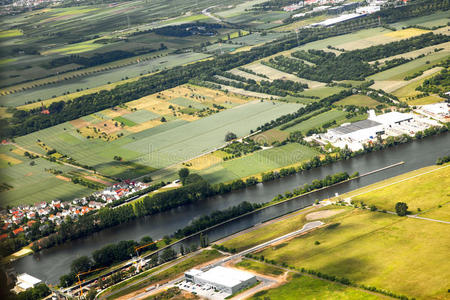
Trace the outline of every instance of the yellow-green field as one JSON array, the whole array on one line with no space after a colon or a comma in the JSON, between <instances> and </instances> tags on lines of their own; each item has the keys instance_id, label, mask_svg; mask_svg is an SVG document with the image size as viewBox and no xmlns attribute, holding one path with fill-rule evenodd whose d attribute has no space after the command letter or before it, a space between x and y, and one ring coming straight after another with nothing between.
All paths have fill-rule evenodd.
<instances>
[{"instance_id":1,"label":"yellow-green field","mask_svg":"<svg viewBox=\"0 0 450 300\"><path fill-rule=\"evenodd\" d=\"M87 41L74 44L72 44L62 47L54 49L49 50L42 52L42 55L57 54L74 54L81 53L94 50L104 46L103 44L99 43L94 43L95 40L91 40Z\"/></svg>"},{"instance_id":2,"label":"yellow-green field","mask_svg":"<svg viewBox=\"0 0 450 300\"><path fill-rule=\"evenodd\" d=\"M317 300L321 299L334 300L369 300L382 299L382 297L375 294L371 294L364 291L330 282L325 281L315 278L306 276L302 276L298 274L294 274L289 277L288 282L276 288L259 292L249 298L253 300L276 299L295 300L299 299L306 300Z\"/></svg>"},{"instance_id":3,"label":"yellow-green field","mask_svg":"<svg viewBox=\"0 0 450 300\"><path fill-rule=\"evenodd\" d=\"M11 37L22 36L23 34L23 32L21 30L17 29L14 29L10 30L0 31L0 38L7 38Z\"/></svg>"},{"instance_id":4,"label":"yellow-green field","mask_svg":"<svg viewBox=\"0 0 450 300\"><path fill-rule=\"evenodd\" d=\"M391 211L395 211L395 204L400 201L407 203L410 211L417 213L419 208L423 211L437 207L438 205L442 205L450 201L450 164L442 166L432 166L424 168L382 181L364 188L352 192L341 196L344 198L349 197L353 200L358 202L362 201L369 205L375 205L379 208Z\"/></svg>"},{"instance_id":5,"label":"yellow-green field","mask_svg":"<svg viewBox=\"0 0 450 300\"><path fill-rule=\"evenodd\" d=\"M450 261L448 257L448 246L450 242L450 227L446 224L408 218L377 212L355 209L336 216L333 220L333 225L315 231L274 247L268 248L260 253L267 259L285 263L299 268L303 267L331 275L347 278L356 283L374 286L419 299L445 299L448 295L448 283L450 279Z\"/></svg>"},{"instance_id":6,"label":"yellow-green field","mask_svg":"<svg viewBox=\"0 0 450 300\"><path fill-rule=\"evenodd\" d=\"M353 105L363 107L367 107L371 108L375 107L380 104L379 102L365 95L353 95L348 97L337 102L336 101L336 105Z\"/></svg>"}]
</instances>

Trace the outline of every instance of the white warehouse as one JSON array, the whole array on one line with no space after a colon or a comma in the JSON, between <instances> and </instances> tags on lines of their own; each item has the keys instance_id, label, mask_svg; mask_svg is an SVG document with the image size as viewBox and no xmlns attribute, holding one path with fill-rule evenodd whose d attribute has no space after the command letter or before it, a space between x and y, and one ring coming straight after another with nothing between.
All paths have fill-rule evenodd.
<instances>
[{"instance_id":1,"label":"white warehouse","mask_svg":"<svg viewBox=\"0 0 450 300\"><path fill-rule=\"evenodd\" d=\"M224 293L233 294L240 290L250 286L256 283L257 281L256 277L250 273L234 269L217 266L205 272L197 269L192 269L186 272L185 273L185 280L192 283L202 285L208 285Z\"/></svg>"}]
</instances>

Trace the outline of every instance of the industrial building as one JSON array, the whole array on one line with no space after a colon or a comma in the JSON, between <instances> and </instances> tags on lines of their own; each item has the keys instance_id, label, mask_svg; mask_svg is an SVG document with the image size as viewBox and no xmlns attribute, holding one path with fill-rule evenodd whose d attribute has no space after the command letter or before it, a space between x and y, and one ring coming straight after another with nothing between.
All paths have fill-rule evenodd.
<instances>
[{"instance_id":1,"label":"industrial building","mask_svg":"<svg viewBox=\"0 0 450 300\"><path fill-rule=\"evenodd\" d=\"M191 283L197 284L203 286L209 286L215 289L228 294L233 294L240 290L250 286L256 283L257 281L256 277L250 273L234 269L224 267L218 266L204 272L200 270L196 269L192 269L186 272L185 273L185 281Z\"/></svg>"},{"instance_id":2,"label":"industrial building","mask_svg":"<svg viewBox=\"0 0 450 300\"><path fill-rule=\"evenodd\" d=\"M42 282L41 280L30 275L26 273L21 273L23 274L18 275L16 285L14 289L17 293L20 292L27 290L34 287Z\"/></svg>"},{"instance_id":3,"label":"industrial building","mask_svg":"<svg viewBox=\"0 0 450 300\"><path fill-rule=\"evenodd\" d=\"M330 129L324 134L313 135L309 140L314 140L320 144L325 145L329 143L336 147L343 148L347 147L353 151L363 149L364 145L375 141L379 138L386 138L389 136L398 136L403 134L412 135L416 133L432 126L440 126L438 122L415 114L395 112L391 112L377 116L372 109L367 120L360 121L349 124L344 124L338 127Z\"/></svg>"}]
</instances>

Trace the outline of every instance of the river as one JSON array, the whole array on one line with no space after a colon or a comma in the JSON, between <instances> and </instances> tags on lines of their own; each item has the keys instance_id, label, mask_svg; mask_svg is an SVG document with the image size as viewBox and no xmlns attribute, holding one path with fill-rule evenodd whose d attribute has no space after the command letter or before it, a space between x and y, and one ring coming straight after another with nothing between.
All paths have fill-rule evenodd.
<instances>
[{"instance_id":1,"label":"river","mask_svg":"<svg viewBox=\"0 0 450 300\"><path fill-rule=\"evenodd\" d=\"M56 284L60 276L68 272L72 260L83 255L89 255L95 250L107 244L115 243L121 240L138 240L147 234L156 240L170 234L187 225L193 218L236 205L244 201L259 203L270 201L274 197L279 194L328 175L344 171L350 174L357 171L361 174L375 170L402 161L406 162L404 164L320 191L312 193L298 199L282 203L218 227L207 233L210 241L216 240L272 218L300 209L312 204L317 199L325 199L337 193L341 194L373 183L394 176L429 165L434 164L437 158L450 154L450 134L432 137L391 148L387 150L371 153L345 161L340 161L333 164L294 175L227 194L209 198L202 201L136 220L94 234L53 248L44 250L37 254L27 256L14 262L13 266L18 273L26 272L49 283Z\"/></svg>"}]
</instances>

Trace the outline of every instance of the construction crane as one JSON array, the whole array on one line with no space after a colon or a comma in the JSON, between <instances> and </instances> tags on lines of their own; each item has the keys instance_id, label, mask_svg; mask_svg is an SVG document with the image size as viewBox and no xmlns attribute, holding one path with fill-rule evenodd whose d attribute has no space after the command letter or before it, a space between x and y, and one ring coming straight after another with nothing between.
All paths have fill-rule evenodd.
<instances>
[{"instance_id":1,"label":"construction crane","mask_svg":"<svg viewBox=\"0 0 450 300\"><path fill-rule=\"evenodd\" d=\"M80 297L84 296L83 295L83 291L82 286L81 287L82 281L80 280L80 276L83 275L84 275L101 270L105 269L106 268L108 267L101 267L103 268L93 269L95 270L90 270L85 272L81 272L76 275L78 279L78 283L80 287Z\"/></svg>"},{"instance_id":2,"label":"construction crane","mask_svg":"<svg viewBox=\"0 0 450 300\"><path fill-rule=\"evenodd\" d=\"M153 241L153 242L140 246L135 246L134 249L136 253L136 254L139 258L139 254L138 250L145 248L153 244L156 244L156 241Z\"/></svg>"}]
</instances>

